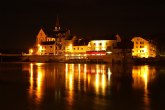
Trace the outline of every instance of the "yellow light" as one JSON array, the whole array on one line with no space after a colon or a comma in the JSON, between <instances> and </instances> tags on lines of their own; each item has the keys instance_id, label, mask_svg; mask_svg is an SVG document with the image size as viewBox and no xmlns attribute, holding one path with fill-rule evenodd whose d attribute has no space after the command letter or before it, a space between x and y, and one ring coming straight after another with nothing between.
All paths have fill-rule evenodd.
<instances>
[{"instance_id":1,"label":"yellow light","mask_svg":"<svg viewBox=\"0 0 165 110\"><path fill-rule=\"evenodd\" d=\"M33 54L33 49L29 49L29 54Z\"/></svg>"},{"instance_id":2,"label":"yellow light","mask_svg":"<svg viewBox=\"0 0 165 110\"><path fill-rule=\"evenodd\" d=\"M69 49L71 52L72 48L72 44L69 45Z\"/></svg>"},{"instance_id":3,"label":"yellow light","mask_svg":"<svg viewBox=\"0 0 165 110\"><path fill-rule=\"evenodd\" d=\"M108 51L107 54L111 54L113 52Z\"/></svg>"}]
</instances>

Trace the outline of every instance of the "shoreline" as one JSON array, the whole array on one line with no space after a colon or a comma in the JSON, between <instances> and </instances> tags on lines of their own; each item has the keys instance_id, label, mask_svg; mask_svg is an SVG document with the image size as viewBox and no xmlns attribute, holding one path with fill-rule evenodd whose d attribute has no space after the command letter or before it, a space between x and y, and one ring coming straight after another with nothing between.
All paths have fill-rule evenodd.
<instances>
[{"instance_id":1,"label":"shoreline","mask_svg":"<svg viewBox=\"0 0 165 110\"><path fill-rule=\"evenodd\" d=\"M108 64L106 63L115 64L132 64L141 65L145 64L154 65L161 64L165 64L165 57L149 58L134 58L130 59L132 60L131 62L123 61L119 61L113 62L111 61L107 62L107 61L112 59L107 59L111 57L107 57L105 61L104 57L100 57L102 56L92 59L93 58L87 59L65 59L64 56L55 56L57 57L50 56L44 57L46 56L0 56L0 62L30 62L47 63L101 63Z\"/></svg>"}]
</instances>

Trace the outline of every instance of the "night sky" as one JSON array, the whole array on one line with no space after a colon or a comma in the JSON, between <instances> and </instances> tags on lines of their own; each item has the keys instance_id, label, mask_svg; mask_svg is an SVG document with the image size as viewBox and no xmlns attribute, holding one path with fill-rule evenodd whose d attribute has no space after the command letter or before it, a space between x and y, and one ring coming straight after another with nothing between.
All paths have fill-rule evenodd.
<instances>
[{"instance_id":1,"label":"night sky","mask_svg":"<svg viewBox=\"0 0 165 110\"><path fill-rule=\"evenodd\" d=\"M107 34L111 35L117 33L124 37L131 37L135 35L144 35L142 34L150 35L154 35L155 37L159 37L163 39L165 36L165 4L164 0L23 0L21 3L19 0L9 1L1 3L0 10L1 32L0 49L24 49L31 48L35 42L35 38L41 27L43 27L49 30L53 30L55 25L57 15L59 16L60 20L61 27L70 29L72 34L83 37L89 37L107 35Z\"/></svg>"}]
</instances>

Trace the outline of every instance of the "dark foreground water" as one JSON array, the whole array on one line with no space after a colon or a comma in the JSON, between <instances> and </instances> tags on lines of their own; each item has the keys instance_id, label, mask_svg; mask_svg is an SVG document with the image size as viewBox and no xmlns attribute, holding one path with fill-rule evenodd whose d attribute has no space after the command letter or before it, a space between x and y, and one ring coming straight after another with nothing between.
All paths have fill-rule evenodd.
<instances>
[{"instance_id":1,"label":"dark foreground water","mask_svg":"<svg viewBox=\"0 0 165 110\"><path fill-rule=\"evenodd\" d=\"M158 65L160 66L141 65L143 66L119 65L97 64L76 64L54 63L0 63L0 110L165 110L165 70L164 66Z\"/></svg>"}]
</instances>

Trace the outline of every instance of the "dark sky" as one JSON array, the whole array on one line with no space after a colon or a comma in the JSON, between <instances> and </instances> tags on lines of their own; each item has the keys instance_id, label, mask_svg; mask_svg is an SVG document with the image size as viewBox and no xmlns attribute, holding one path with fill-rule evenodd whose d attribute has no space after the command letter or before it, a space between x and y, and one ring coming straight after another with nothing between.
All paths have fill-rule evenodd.
<instances>
[{"instance_id":1,"label":"dark sky","mask_svg":"<svg viewBox=\"0 0 165 110\"><path fill-rule=\"evenodd\" d=\"M34 44L36 36L41 27L51 30L53 30L55 25L57 13L60 19L60 23L62 27L69 28L74 36L75 35L84 37L99 36L107 34L114 34L118 33L122 36L126 37L130 37L137 34L143 34L154 35L157 37L165 38L165 4L164 0L24 0L21 2L18 0L14 0L14 2L6 0L6 3L1 3L0 10L1 32L0 49L15 49L30 48Z\"/></svg>"}]
</instances>

